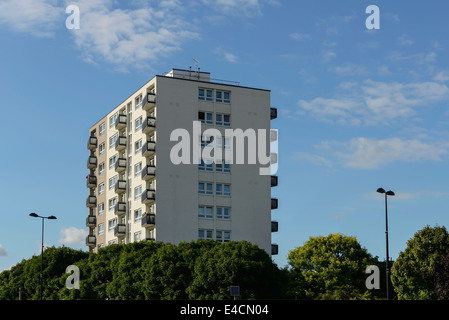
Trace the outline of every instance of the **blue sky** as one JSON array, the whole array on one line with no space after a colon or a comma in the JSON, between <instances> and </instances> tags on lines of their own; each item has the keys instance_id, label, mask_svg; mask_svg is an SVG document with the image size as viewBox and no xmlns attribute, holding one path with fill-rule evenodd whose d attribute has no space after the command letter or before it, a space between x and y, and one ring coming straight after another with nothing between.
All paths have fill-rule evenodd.
<instances>
[{"instance_id":1,"label":"blue sky","mask_svg":"<svg viewBox=\"0 0 449 320\"><path fill-rule=\"evenodd\" d=\"M271 125L279 130L279 186L273 189L272 195L279 198L279 209L272 212L273 219L279 221L279 232L273 235L273 242L279 244L279 255L273 258L279 266L285 266L289 250L302 245L309 237L339 232L353 236L374 256L385 257L385 221L383 196L376 193L378 187L393 190L397 196L389 198L389 224L390 256L395 259L415 232L426 226L449 225L449 47L447 13L449 5L445 2L355 0L287 1L278 0L114 1L0 0L0 38L1 44L0 74L3 144L0 160L1 176L0 271L40 252L41 222L28 216L30 212L57 216L58 220L46 221L45 244L86 249L84 244L87 190L85 184L87 151L86 146L88 128L148 80L173 68L187 68L194 65L192 58L196 58L202 71L211 72L212 78L236 81L245 86L271 89L271 105L278 108L278 117ZM80 30L67 30L65 9L71 3L80 7ZM373 4L380 8L380 30L369 30L365 27L366 7Z\"/></svg>"}]
</instances>

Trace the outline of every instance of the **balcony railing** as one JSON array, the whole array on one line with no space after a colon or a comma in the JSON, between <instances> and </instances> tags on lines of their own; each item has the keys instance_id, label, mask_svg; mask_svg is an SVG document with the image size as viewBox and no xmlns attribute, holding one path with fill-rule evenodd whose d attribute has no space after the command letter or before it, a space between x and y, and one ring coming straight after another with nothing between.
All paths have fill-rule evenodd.
<instances>
[{"instance_id":1,"label":"balcony railing","mask_svg":"<svg viewBox=\"0 0 449 320\"><path fill-rule=\"evenodd\" d=\"M147 117L145 121L143 122L142 127L142 132L146 134L152 133L155 129L156 125L156 119L153 117Z\"/></svg>"},{"instance_id":2,"label":"balcony railing","mask_svg":"<svg viewBox=\"0 0 449 320\"><path fill-rule=\"evenodd\" d=\"M155 190L151 189L146 189L142 194L141 198L141 202L146 204L150 204L154 202L155 200Z\"/></svg>"},{"instance_id":3,"label":"balcony railing","mask_svg":"<svg viewBox=\"0 0 449 320\"><path fill-rule=\"evenodd\" d=\"M271 221L271 232L278 232L278 221Z\"/></svg>"},{"instance_id":4,"label":"balcony railing","mask_svg":"<svg viewBox=\"0 0 449 320\"><path fill-rule=\"evenodd\" d=\"M271 209L277 209L278 207L278 199L276 198L271 198Z\"/></svg>"},{"instance_id":5,"label":"balcony railing","mask_svg":"<svg viewBox=\"0 0 449 320\"><path fill-rule=\"evenodd\" d=\"M92 215L88 215L90 216L87 216L86 221L86 226L89 227L95 227L96 225L96 216Z\"/></svg>"},{"instance_id":6,"label":"balcony railing","mask_svg":"<svg viewBox=\"0 0 449 320\"><path fill-rule=\"evenodd\" d=\"M153 93L148 93L144 99L143 98L142 106L143 110L149 111L153 108L155 107L156 99L156 95Z\"/></svg>"},{"instance_id":7,"label":"balcony railing","mask_svg":"<svg viewBox=\"0 0 449 320\"><path fill-rule=\"evenodd\" d=\"M154 227L155 225L155 214L144 214L146 215L142 216L141 222L141 226L144 227Z\"/></svg>"},{"instance_id":8,"label":"balcony railing","mask_svg":"<svg viewBox=\"0 0 449 320\"><path fill-rule=\"evenodd\" d=\"M86 238L86 245L90 247L95 247L96 245L96 239L95 235L88 235Z\"/></svg>"},{"instance_id":9,"label":"balcony railing","mask_svg":"<svg viewBox=\"0 0 449 320\"><path fill-rule=\"evenodd\" d=\"M271 178L271 187L275 187L278 186L278 176L276 176L272 175Z\"/></svg>"},{"instance_id":10,"label":"balcony railing","mask_svg":"<svg viewBox=\"0 0 449 320\"><path fill-rule=\"evenodd\" d=\"M115 163L115 171L119 173L120 173L126 170L127 163L127 159L125 158L118 158Z\"/></svg>"},{"instance_id":11,"label":"balcony railing","mask_svg":"<svg viewBox=\"0 0 449 320\"><path fill-rule=\"evenodd\" d=\"M86 184L87 188L95 188L97 185L97 177L93 175L89 175L86 180Z\"/></svg>"},{"instance_id":12,"label":"balcony railing","mask_svg":"<svg viewBox=\"0 0 449 320\"><path fill-rule=\"evenodd\" d=\"M270 119L272 120L277 118L277 108L270 108Z\"/></svg>"},{"instance_id":13,"label":"balcony railing","mask_svg":"<svg viewBox=\"0 0 449 320\"><path fill-rule=\"evenodd\" d=\"M126 214L126 202L119 202L115 205L114 209L114 213L117 215L124 214Z\"/></svg>"},{"instance_id":14,"label":"balcony railing","mask_svg":"<svg viewBox=\"0 0 449 320\"><path fill-rule=\"evenodd\" d=\"M156 170L155 166L149 165L148 165L142 169L141 176L142 179L147 181L150 180L154 179Z\"/></svg>"},{"instance_id":15,"label":"balcony railing","mask_svg":"<svg viewBox=\"0 0 449 320\"><path fill-rule=\"evenodd\" d=\"M115 191L117 194L121 194L126 192L126 180L118 180L115 184Z\"/></svg>"},{"instance_id":16,"label":"balcony railing","mask_svg":"<svg viewBox=\"0 0 449 320\"><path fill-rule=\"evenodd\" d=\"M142 154L144 157L148 157L154 155L156 147L156 143L151 141L147 141L142 148Z\"/></svg>"},{"instance_id":17,"label":"balcony railing","mask_svg":"<svg viewBox=\"0 0 449 320\"><path fill-rule=\"evenodd\" d=\"M96 196L89 195L86 200L86 206L90 208L96 207L97 205L97 200Z\"/></svg>"},{"instance_id":18,"label":"balcony railing","mask_svg":"<svg viewBox=\"0 0 449 320\"><path fill-rule=\"evenodd\" d=\"M116 119L115 126L116 129L119 130L125 127L126 127L127 123L127 116L123 114L119 114Z\"/></svg>"},{"instance_id":19,"label":"balcony railing","mask_svg":"<svg viewBox=\"0 0 449 320\"><path fill-rule=\"evenodd\" d=\"M117 151L121 151L125 149L127 144L127 138L123 136L119 136L116 141L115 146L115 150Z\"/></svg>"},{"instance_id":20,"label":"balcony railing","mask_svg":"<svg viewBox=\"0 0 449 320\"><path fill-rule=\"evenodd\" d=\"M95 156L89 156L87 162L87 167L88 169L92 169L96 168L97 164L97 157Z\"/></svg>"},{"instance_id":21,"label":"balcony railing","mask_svg":"<svg viewBox=\"0 0 449 320\"><path fill-rule=\"evenodd\" d=\"M90 136L92 137L89 137L87 144L87 148L90 150L95 150L97 147L97 137Z\"/></svg>"},{"instance_id":22,"label":"balcony railing","mask_svg":"<svg viewBox=\"0 0 449 320\"><path fill-rule=\"evenodd\" d=\"M114 229L114 236L125 236L126 234L126 224L117 224Z\"/></svg>"}]
</instances>

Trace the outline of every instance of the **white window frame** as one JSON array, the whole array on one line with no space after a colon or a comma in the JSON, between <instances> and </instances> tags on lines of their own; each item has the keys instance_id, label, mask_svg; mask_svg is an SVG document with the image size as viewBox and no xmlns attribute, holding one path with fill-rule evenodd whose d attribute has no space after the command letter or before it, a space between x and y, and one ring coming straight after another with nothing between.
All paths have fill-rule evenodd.
<instances>
[{"instance_id":1,"label":"white window frame","mask_svg":"<svg viewBox=\"0 0 449 320\"><path fill-rule=\"evenodd\" d=\"M105 163L103 162L99 164L99 175L103 174L105 170Z\"/></svg>"},{"instance_id":2,"label":"white window frame","mask_svg":"<svg viewBox=\"0 0 449 320\"><path fill-rule=\"evenodd\" d=\"M105 188L104 183L100 183L102 184L99 184L98 189L98 194L100 195L104 193L105 192Z\"/></svg>"},{"instance_id":3,"label":"white window frame","mask_svg":"<svg viewBox=\"0 0 449 320\"><path fill-rule=\"evenodd\" d=\"M113 148L114 147L115 147L116 142L118 138L118 133L115 134L109 138L109 149Z\"/></svg>"},{"instance_id":4,"label":"white window frame","mask_svg":"<svg viewBox=\"0 0 449 320\"><path fill-rule=\"evenodd\" d=\"M134 190L134 198L135 200L141 198L142 192L142 185L135 187Z\"/></svg>"},{"instance_id":5,"label":"white window frame","mask_svg":"<svg viewBox=\"0 0 449 320\"><path fill-rule=\"evenodd\" d=\"M109 190L113 189L118 180L118 175L115 175L115 176L109 179Z\"/></svg>"},{"instance_id":6,"label":"white window frame","mask_svg":"<svg viewBox=\"0 0 449 320\"><path fill-rule=\"evenodd\" d=\"M110 116L109 121L109 128L115 127L116 120L118 116L118 112L117 111L114 115Z\"/></svg>"},{"instance_id":7,"label":"white window frame","mask_svg":"<svg viewBox=\"0 0 449 320\"><path fill-rule=\"evenodd\" d=\"M137 163L139 164L134 165L134 176L137 176L141 174L142 168L142 162Z\"/></svg>"},{"instance_id":8,"label":"white window frame","mask_svg":"<svg viewBox=\"0 0 449 320\"><path fill-rule=\"evenodd\" d=\"M218 243L219 242L223 243L231 241L231 231L223 230L216 230L215 234L215 239Z\"/></svg>"},{"instance_id":9,"label":"white window frame","mask_svg":"<svg viewBox=\"0 0 449 320\"><path fill-rule=\"evenodd\" d=\"M105 151L105 142L102 142L99 146L99 155L102 155Z\"/></svg>"},{"instance_id":10,"label":"white window frame","mask_svg":"<svg viewBox=\"0 0 449 320\"><path fill-rule=\"evenodd\" d=\"M142 148L142 139L138 139L140 140L136 141L134 145L135 149L135 153L138 154L136 153L141 152Z\"/></svg>"},{"instance_id":11,"label":"white window frame","mask_svg":"<svg viewBox=\"0 0 449 320\"><path fill-rule=\"evenodd\" d=\"M213 239L213 230L209 229L199 229L198 232L198 239L209 240L209 239Z\"/></svg>"},{"instance_id":12,"label":"white window frame","mask_svg":"<svg viewBox=\"0 0 449 320\"><path fill-rule=\"evenodd\" d=\"M213 219L213 206L201 205L199 205L198 208L198 218L211 219Z\"/></svg>"},{"instance_id":13,"label":"white window frame","mask_svg":"<svg viewBox=\"0 0 449 320\"><path fill-rule=\"evenodd\" d=\"M135 131L137 131L142 128L142 116L141 116L135 120Z\"/></svg>"},{"instance_id":14,"label":"white window frame","mask_svg":"<svg viewBox=\"0 0 449 320\"><path fill-rule=\"evenodd\" d=\"M98 235L103 235L104 233L104 223L102 223L98 225Z\"/></svg>"},{"instance_id":15,"label":"white window frame","mask_svg":"<svg viewBox=\"0 0 449 320\"><path fill-rule=\"evenodd\" d=\"M117 197L116 197L109 199L108 204L108 209L109 211L114 210L115 206L117 205L118 201Z\"/></svg>"},{"instance_id":16,"label":"white window frame","mask_svg":"<svg viewBox=\"0 0 449 320\"><path fill-rule=\"evenodd\" d=\"M118 154L115 154L115 155L109 158L109 168L111 169L115 167L115 164L118 159Z\"/></svg>"},{"instance_id":17,"label":"white window frame","mask_svg":"<svg viewBox=\"0 0 449 320\"><path fill-rule=\"evenodd\" d=\"M134 222L136 222L141 221L142 217L142 209L140 208L136 210L134 210Z\"/></svg>"},{"instance_id":18,"label":"white window frame","mask_svg":"<svg viewBox=\"0 0 449 320\"><path fill-rule=\"evenodd\" d=\"M223 196L230 197L231 195L231 186L230 184L222 183L217 183L216 186L215 190L215 194L219 196ZM226 188L230 189L228 190L230 191L225 191Z\"/></svg>"},{"instance_id":19,"label":"white window frame","mask_svg":"<svg viewBox=\"0 0 449 320\"><path fill-rule=\"evenodd\" d=\"M110 219L108 222L108 231L113 231L114 229L117 225L117 218L112 218L114 219Z\"/></svg>"},{"instance_id":20,"label":"white window frame","mask_svg":"<svg viewBox=\"0 0 449 320\"><path fill-rule=\"evenodd\" d=\"M104 134L105 132L105 122L104 122L100 124L99 127L99 134L100 136Z\"/></svg>"},{"instance_id":21,"label":"white window frame","mask_svg":"<svg viewBox=\"0 0 449 320\"><path fill-rule=\"evenodd\" d=\"M100 215L104 213L104 203L100 203L98 206L98 215Z\"/></svg>"},{"instance_id":22,"label":"white window frame","mask_svg":"<svg viewBox=\"0 0 449 320\"><path fill-rule=\"evenodd\" d=\"M198 193L204 195L213 195L213 183L209 182L199 182L198 187ZM210 189L210 191L207 190Z\"/></svg>"}]
</instances>

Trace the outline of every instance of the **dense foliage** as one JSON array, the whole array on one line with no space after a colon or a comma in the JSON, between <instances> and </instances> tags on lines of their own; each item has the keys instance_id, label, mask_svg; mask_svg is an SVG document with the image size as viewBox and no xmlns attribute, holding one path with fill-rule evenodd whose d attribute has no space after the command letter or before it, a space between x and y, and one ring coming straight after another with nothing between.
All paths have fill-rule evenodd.
<instances>
[{"instance_id":1,"label":"dense foliage","mask_svg":"<svg viewBox=\"0 0 449 320\"><path fill-rule=\"evenodd\" d=\"M49 248L44 251L44 299L230 299L229 286L238 284L241 288L241 299L284 298L282 286L286 283L285 273L278 269L266 252L254 245L244 241L221 244L213 241L198 241L176 245L154 242L140 242L123 245L110 245L99 250L97 255L67 248ZM0 299L18 299L18 288L22 287L22 299L39 299L40 256L35 256L30 259L24 260L9 270L0 273ZM80 290L70 290L65 287L65 282L69 274L64 271L68 265L76 265L80 271Z\"/></svg>"},{"instance_id":2,"label":"dense foliage","mask_svg":"<svg viewBox=\"0 0 449 320\"><path fill-rule=\"evenodd\" d=\"M449 243L449 234L444 227L431 227L427 226L416 233L413 238L408 241L406 249L400 253L398 258L393 265L391 272L391 279L399 299L415 300L420 299L447 299L449 292L448 282L449 268L449 259L448 255Z\"/></svg>"},{"instance_id":3,"label":"dense foliage","mask_svg":"<svg viewBox=\"0 0 449 320\"><path fill-rule=\"evenodd\" d=\"M367 290L365 283L367 276L365 272L367 266L377 264L377 259L372 257L358 242L355 237L345 236L339 233L326 236L310 237L308 241L302 246L296 248L289 253L288 260L291 270L293 294L299 298L308 299L366 299L373 298L373 294L380 294L379 290Z\"/></svg>"}]
</instances>

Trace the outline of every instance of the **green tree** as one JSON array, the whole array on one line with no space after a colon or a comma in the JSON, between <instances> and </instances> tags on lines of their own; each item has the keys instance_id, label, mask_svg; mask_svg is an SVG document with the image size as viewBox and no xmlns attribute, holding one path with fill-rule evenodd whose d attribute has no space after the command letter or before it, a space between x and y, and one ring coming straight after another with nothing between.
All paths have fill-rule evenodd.
<instances>
[{"instance_id":1,"label":"green tree","mask_svg":"<svg viewBox=\"0 0 449 320\"><path fill-rule=\"evenodd\" d=\"M367 276L365 272L367 266L377 264L377 259L372 257L364 247L363 249L354 236L345 236L338 233L325 236L311 237L305 242L303 246L295 248L289 252L288 261L292 275L292 280L294 287L292 294L301 299L367 299L378 293L371 290L367 290L365 283Z\"/></svg>"},{"instance_id":2,"label":"green tree","mask_svg":"<svg viewBox=\"0 0 449 320\"><path fill-rule=\"evenodd\" d=\"M391 278L394 288L398 295L398 299L412 300L433 299L437 298L435 287L436 276L445 255L449 247L449 235L445 227L434 226L434 227L427 226L414 234L414 237L407 241L407 246L405 250L399 254L398 258L393 265L391 272Z\"/></svg>"}]
</instances>

